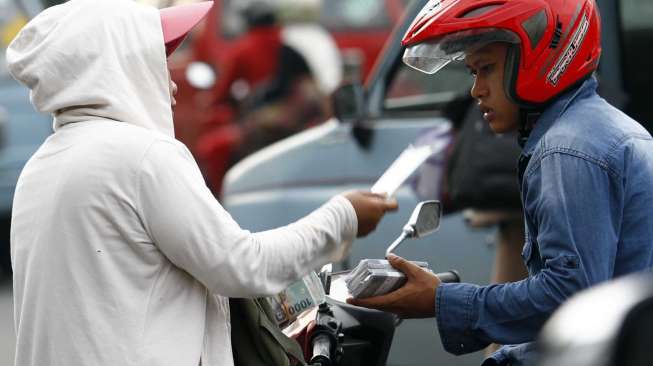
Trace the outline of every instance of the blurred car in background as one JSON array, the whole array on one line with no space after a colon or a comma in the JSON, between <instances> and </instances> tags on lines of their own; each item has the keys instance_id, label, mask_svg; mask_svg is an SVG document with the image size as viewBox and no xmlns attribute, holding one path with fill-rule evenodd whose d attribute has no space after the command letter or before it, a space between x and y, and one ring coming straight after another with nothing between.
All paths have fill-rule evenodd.
<instances>
[{"instance_id":1,"label":"blurred car in background","mask_svg":"<svg viewBox=\"0 0 653 366\"><path fill-rule=\"evenodd\" d=\"M231 51L239 38L247 30L242 11L248 4L265 3L272 4L278 11L278 17L282 24L312 22L326 29L340 52L342 62L332 62L332 57L318 60L319 66L312 68L313 73L325 73L332 76L322 77L336 86L341 80L362 80L368 75L392 28L402 13L408 0L238 0L217 0L207 18L173 55L169 60L172 78L178 85L177 107L175 113L175 130L177 138L187 145L196 158L202 158L198 152L198 140L217 126L233 126L243 119L239 107L253 89L246 83L235 83L231 91L231 103L215 104L215 85L219 82ZM219 190L222 177L229 163L230 144L237 144L238 137L230 133L235 131L225 128L221 136L216 137L225 147L214 148L218 153L209 166L203 165L202 169L214 190ZM178 0L168 1L140 0L161 8L188 1ZM304 58L311 59L304 51Z\"/></svg>"},{"instance_id":2,"label":"blurred car in background","mask_svg":"<svg viewBox=\"0 0 653 366\"><path fill-rule=\"evenodd\" d=\"M23 167L29 158L52 131L51 117L40 114L33 107L30 102L28 89L16 82L8 73L5 62L5 52L6 48L15 35L28 20L32 16L42 9L41 3L35 0L0 0L0 265L7 274L11 269L9 251L9 234L12 202L17 179Z\"/></svg>"},{"instance_id":3,"label":"blurred car in background","mask_svg":"<svg viewBox=\"0 0 653 366\"><path fill-rule=\"evenodd\" d=\"M246 158L228 172L223 189L222 203L237 221L247 230L260 231L287 224L307 214L335 194L351 189L369 189L401 151L428 131L441 130L444 137L452 124L452 112L469 93L472 79L462 64L452 64L435 75L426 75L410 69L401 62L403 51L400 40L418 10L425 4L427 0L416 0L394 32L365 86L358 83L343 86L334 93L335 109L338 116L315 128L300 133L270 146ZM640 121L649 131L653 130L653 105L643 102L649 95L646 85L653 85L652 53L653 37L653 3L649 0L597 0L603 16L603 55L598 74L601 95L612 103ZM439 232L426 239L421 239L405 244L397 253L412 260L427 260L435 272L457 269L465 282L484 284L489 280L493 254L493 247L486 244L490 230L469 230L461 213L452 213L443 218ZM481 353L457 357L445 353L440 345L435 320L407 320L396 330L388 365L449 364L470 366L479 364ZM396 194L401 211L386 217L373 234L355 243L349 257L340 267L351 268L364 258L383 258L387 245L393 241L412 210L420 199L409 185L404 185Z\"/></svg>"}]
</instances>

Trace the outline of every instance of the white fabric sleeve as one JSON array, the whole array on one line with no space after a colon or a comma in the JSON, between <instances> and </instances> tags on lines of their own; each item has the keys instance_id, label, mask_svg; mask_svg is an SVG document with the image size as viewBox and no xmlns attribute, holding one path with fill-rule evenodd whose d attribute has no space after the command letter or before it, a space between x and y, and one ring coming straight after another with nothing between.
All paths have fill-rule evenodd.
<instances>
[{"instance_id":1,"label":"white fabric sleeve","mask_svg":"<svg viewBox=\"0 0 653 366\"><path fill-rule=\"evenodd\" d=\"M353 206L345 197L337 196L304 218L285 227L253 234L241 228L218 202L207 187L193 158L183 145L168 141L157 141L151 146L141 162L138 181L139 187L136 209L146 230L154 243L171 262L188 272L207 287L212 293L232 297L252 297L275 294L310 271L327 263L343 259L357 233L357 219Z\"/></svg>"}]
</instances>

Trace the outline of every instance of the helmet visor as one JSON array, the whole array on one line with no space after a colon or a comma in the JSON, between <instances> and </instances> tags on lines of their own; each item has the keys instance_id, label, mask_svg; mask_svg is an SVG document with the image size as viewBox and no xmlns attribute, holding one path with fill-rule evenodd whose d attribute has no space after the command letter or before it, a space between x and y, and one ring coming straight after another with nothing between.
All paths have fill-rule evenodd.
<instances>
[{"instance_id":1,"label":"helmet visor","mask_svg":"<svg viewBox=\"0 0 653 366\"><path fill-rule=\"evenodd\" d=\"M403 56L403 62L410 67L422 72L429 74L433 74L437 72L452 61L463 61L467 55L474 52L491 43L500 42L505 42L513 44L519 44L519 37L512 32L506 30L494 28L482 28L451 33L420 43L407 47Z\"/></svg>"}]
</instances>

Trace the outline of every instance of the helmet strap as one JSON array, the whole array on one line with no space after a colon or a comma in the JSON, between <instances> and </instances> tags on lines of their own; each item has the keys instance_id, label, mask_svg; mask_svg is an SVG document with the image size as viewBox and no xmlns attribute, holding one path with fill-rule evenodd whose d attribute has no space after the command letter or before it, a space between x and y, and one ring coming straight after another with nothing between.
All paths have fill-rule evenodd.
<instances>
[{"instance_id":1,"label":"helmet strap","mask_svg":"<svg viewBox=\"0 0 653 366\"><path fill-rule=\"evenodd\" d=\"M516 92L516 81L519 67L520 49L518 45L510 45L507 52L504 73L504 83L505 93L512 102L520 106L519 111L519 117L518 142L521 148L523 148L535 124L542 113L542 109L528 105L519 99Z\"/></svg>"},{"instance_id":2,"label":"helmet strap","mask_svg":"<svg viewBox=\"0 0 653 366\"><path fill-rule=\"evenodd\" d=\"M523 149L537 121L541 115L542 111L538 109L523 108L523 107L519 109L519 119L518 140L518 145Z\"/></svg>"}]
</instances>

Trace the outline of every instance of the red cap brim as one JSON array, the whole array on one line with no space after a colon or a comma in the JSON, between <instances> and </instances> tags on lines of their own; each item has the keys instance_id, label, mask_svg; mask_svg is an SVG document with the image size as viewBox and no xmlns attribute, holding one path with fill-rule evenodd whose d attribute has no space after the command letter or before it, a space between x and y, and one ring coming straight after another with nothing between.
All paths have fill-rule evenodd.
<instances>
[{"instance_id":1,"label":"red cap brim","mask_svg":"<svg viewBox=\"0 0 653 366\"><path fill-rule=\"evenodd\" d=\"M213 5L213 1L204 1L204 2L182 5L161 9L160 14L164 41L166 48L166 56L170 56L181 43L194 26L198 24L207 14Z\"/></svg>"}]
</instances>

